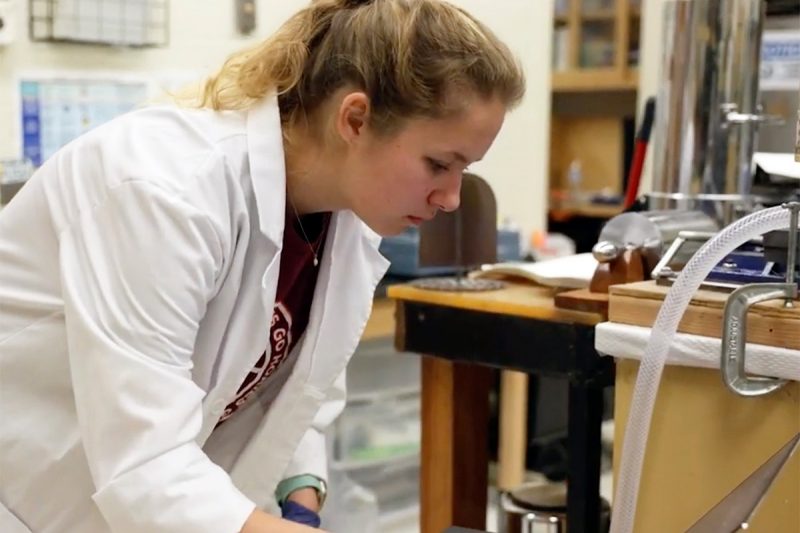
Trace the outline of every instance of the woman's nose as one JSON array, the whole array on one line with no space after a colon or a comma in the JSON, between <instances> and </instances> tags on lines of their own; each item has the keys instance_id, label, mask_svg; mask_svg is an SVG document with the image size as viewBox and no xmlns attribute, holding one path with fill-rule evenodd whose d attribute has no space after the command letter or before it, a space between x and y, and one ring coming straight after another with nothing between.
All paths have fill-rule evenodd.
<instances>
[{"instance_id":1,"label":"woman's nose","mask_svg":"<svg viewBox=\"0 0 800 533\"><path fill-rule=\"evenodd\" d=\"M432 192L429 198L429 203L438 209L445 212L450 212L454 211L459 207L460 203L461 176L459 174L458 179L451 180L446 186L437 189Z\"/></svg>"}]
</instances>

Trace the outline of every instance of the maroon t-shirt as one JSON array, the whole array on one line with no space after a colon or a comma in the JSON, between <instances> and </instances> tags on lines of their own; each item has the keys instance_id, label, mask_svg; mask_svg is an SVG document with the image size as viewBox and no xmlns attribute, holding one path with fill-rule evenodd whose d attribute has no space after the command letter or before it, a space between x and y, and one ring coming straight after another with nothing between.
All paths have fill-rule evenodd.
<instances>
[{"instance_id":1,"label":"maroon t-shirt","mask_svg":"<svg viewBox=\"0 0 800 533\"><path fill-rule=\"evenodd\" d=\"M226 408L218 424L228 419L248 401L252 400L259 388L287 359L290 352L302 335L308 323L311 305L317 278L318 266L314 265L315 249L317 258L321 261L326 234L330 219L330 213L319 213L302 217L302 230L292 210L287 208L286 218L275 305L270 325L269 339L271 350L268 362L264 351L253 369L249 373L240 387L234 399ZM310 245L303 234L303 229L310 240Z\"/></svg>"}]
</instances>

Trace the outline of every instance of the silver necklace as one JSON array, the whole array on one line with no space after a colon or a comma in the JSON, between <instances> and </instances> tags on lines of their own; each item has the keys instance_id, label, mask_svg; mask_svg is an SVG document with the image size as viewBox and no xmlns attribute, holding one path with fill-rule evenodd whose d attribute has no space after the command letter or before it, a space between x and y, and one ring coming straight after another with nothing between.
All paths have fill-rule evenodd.
<instances>
[{"instance_id":1,"label":"silver necklace","mask_svg":"<svg viewBox=\"0 0 800 533\"><path fill-rule=\"evenodd\" d=\"M305 231L300 217L294 203L287 192L287 197L291 205L297 221L304 239L309 249L312 253L313 257L313 263L314 267L317 267L319 263L317 251L312 245ZM316 246L319 247L319 242Z\"/></svg>"}]
</instances>

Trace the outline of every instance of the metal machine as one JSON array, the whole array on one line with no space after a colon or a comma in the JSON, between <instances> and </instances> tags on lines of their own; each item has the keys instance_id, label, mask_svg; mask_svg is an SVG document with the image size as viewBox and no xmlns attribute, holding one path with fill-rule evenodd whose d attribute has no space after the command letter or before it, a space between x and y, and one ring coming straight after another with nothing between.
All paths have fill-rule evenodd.
<instances>
[{"instance_id":1,"label":"metal machine","mask_svg":"<svg viewBox=\"0 0 800 533\"><path fill-rule=\"evenodd\" d=\"M651 208L658 209L700 210L725 225L762 206L776 205L791 199L797 192L797 185L771 181L772 176L761 176L755 181L754 154L757 148L762 151L791 152L791 138L784 133L786 125L794 121L794 109L777 109L782 115L768 115L763 110L763 101L785 100L785 91L759 91L762 40L766 19L766 2L755 0L673 0L665 4L665 47L656 109L653 191L648 195ZM770 136L769 129L780 126L781 135ZM766 145L758 143L761 131ZM788 90L789 102L796 94Z\"/></svg>"}]
</instances>

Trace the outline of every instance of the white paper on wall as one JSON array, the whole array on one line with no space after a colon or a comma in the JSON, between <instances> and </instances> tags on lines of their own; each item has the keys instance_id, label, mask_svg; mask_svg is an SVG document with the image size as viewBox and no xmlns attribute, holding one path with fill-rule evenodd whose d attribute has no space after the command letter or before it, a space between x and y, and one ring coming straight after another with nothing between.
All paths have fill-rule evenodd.
<instances>
[{"instance_id":1,"label":"white paper on wall","mask_svg":"<svg viewBox=\"0 0 800 533\"><path fill-rule=\"evenodd\" d=\"M52 23L52 39L136 46L142 46L163 44L166 20L167 0L53 0Z\"/></svg>"},{"instance_id":2,"label":"white paper on wall","mask_svg":"<svg viewBox=\"0 0 800 533\"><path fill-rule=\"evenodd\" d=\"M800 30L772 30L764 32L762 43L760 83L761 90L797 90L800 85Z\"/></svg>"}]
</instances>

